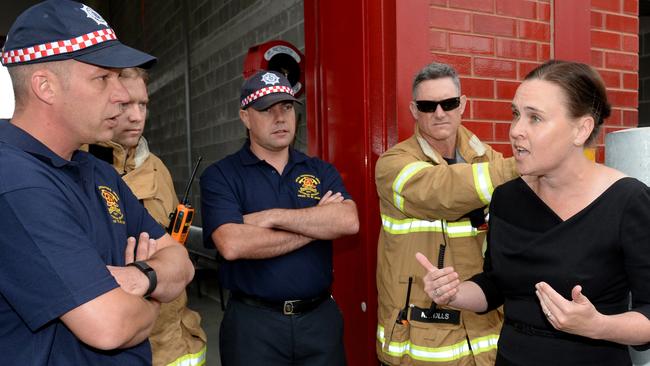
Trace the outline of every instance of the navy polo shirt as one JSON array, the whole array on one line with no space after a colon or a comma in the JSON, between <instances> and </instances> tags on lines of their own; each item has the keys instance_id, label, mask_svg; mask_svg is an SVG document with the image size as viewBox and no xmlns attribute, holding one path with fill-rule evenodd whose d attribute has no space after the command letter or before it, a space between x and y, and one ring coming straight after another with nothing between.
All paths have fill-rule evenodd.
<instances>
[{"instance_id":1,"label":"navy polo shirt","mask_svg":"<svg viewBox=\"0 0 650 366\"><path fill-rule=\"evenodd\" d=\"M332 165L317 158L309 157L293 148L289 148L289 161L281 175L271 165L257 158L250 149L249 141L239 151L209 166L200 177L204 243L210 247L214 247L210 234L220 226L227 223L243 224L243 215L274 208L297 209L315 206L327 191L340 192L346 199L350 199L339 174ZM316 240L294 251L277 257L266 259L226 261L220 267L220 281L222 286L231 290L273 301L312 298L328 290L332 281L332 241Z\"/></svg>"},{"instance_id":2,"label":"navy polo shirt","mask_svg":"<svg viewBox=\"0 0 650 366\"><path fill-rule=\"evenodd\" d=\"M70 162L61 158L27 133L5 120L0 120L0 217L3 227L0 241L0 365L151 365L151 353L148 340L132 348L107 352L93 349L79 341L58 318L63 314L119 286L105 265L123 266L127 237L148 231L153 238L164 236L164 230L149 215L112 167L84 152L77 151Z\"/></svg>"}]
</instances>

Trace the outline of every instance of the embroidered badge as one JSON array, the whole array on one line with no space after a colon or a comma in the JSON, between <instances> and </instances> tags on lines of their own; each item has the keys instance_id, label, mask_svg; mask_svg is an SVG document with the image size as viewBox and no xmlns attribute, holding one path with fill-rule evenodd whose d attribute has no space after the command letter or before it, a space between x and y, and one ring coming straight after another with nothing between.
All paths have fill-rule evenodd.
<instances>
[{"instance_id":1,"label":"embroidered badge","mask_svg":"<svg viewBox=\"0 0 650 366\"><path fill-rule=\"evenodd\" d=\"M315 199L320 200L320 193L317 186L320 184L320 180L314 176L308 174L304 174L296 177L296 182L300 185L297 196L303 198L311 198Z\"/></svg>"},{"instance_id":2,"label":"embroidered badge","mask_svg":"<svg viewBox=\"0 0 650 366\"><path fill-rule=\"evenodd\" d=\"M83 11L86 13L87 17L91 19L97 23L97 25L103 25L107 27L108 27L108 25L106 21L93 9L87 6L88 5L83 5L81 9Z\"/></svg>"},{"instance_id":3,"label":"embroidered badge","mask_svg":"<svg viewBox=\"0 0 650 366\"><path fill-rule=\"evenodd\" d=\"M125 224L124 217L119 206L119 198L113 191L110 187L104 186L98 186L98 190L100 191L101 195L105 202L107 207L108 212L112 219L114 223L121 224Z\"/></svg>"},{"instance_id":4,"label":"embroidered badge","mask_svg":"<svg viewBox=\"0 0 650 366\"><path fill-rule=\"evenodd\" d=\"M268 72L263 75L261 81L265 83L267 85L274 85L278 83L280 79L279 78L278 76L272 73Z\"/></svg>"}]
</instances>

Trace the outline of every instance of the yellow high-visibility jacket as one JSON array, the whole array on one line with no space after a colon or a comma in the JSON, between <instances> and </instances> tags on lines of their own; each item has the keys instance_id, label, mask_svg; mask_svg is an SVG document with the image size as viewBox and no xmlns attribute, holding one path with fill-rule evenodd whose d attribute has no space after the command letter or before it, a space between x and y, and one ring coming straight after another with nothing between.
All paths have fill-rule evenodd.
<instances>
[{"instance_id":1,"label":"yellow high-visibility jacket","mask_svg":"<svg viewBox=\"0 0 650 366\"><path fill-rule=\"evenodd\" d=\"M427 310L433 301L424 293L422 278L426 272L414 257L416 252L424 253L437 267L440 245L444 244L443 229L446 240L443 266L453 266L463 281L482 270L485 229L476 229L464 215L489 204L494 187L517 177L513 158L505 159L461 125L457 134L457 153L467 162L450 165L417 133L385 152L379 159L376 166L376 184L379 197L382 226L379 237L377 259L378 314L377 353L380 360L389 365L493 365L496 357L496 347L503 319L502 312L494 310L482 315L461 310L459 323L425 322L410 319L415 308L408 309L408 323L395 321L405 304L409 276L413 278L409 304Z\"/></svg>"},{"instance_id":2,"label":"yellow high-visibility jacket","mask_svg":"<svg viewBox=\"0 0 650 366\"><path fill-rule=\"evenodd\" d=\"M150 153L146 140L141 136L138 146L127 151L121 145L111 142L98 144L113 149L113 165L137 198L141 201L152 217L165 228L169 223L169 215L176 207L178 200L169 171L158 157ZM187 294L184 290L177 298L170 302L161 304L160 313L149 338L151 344L153 357L153 366L170 366L182 365L195 366L204 365L206 360L206 347L207 337L200 325L200 314L187 308Z\"/></svg>"}]
</instances>

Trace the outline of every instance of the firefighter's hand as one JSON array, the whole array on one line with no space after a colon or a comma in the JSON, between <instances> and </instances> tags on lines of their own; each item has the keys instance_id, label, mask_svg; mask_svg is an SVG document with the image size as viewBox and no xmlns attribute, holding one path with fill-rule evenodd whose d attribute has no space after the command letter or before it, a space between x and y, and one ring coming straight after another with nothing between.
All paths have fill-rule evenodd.
<instances>
[{"instance_id":1,"label":"firefighter's hand","mask_svg":"<svg viewBox=\"0 0 650 366\"><path fill-rule=\"evenodd\" d=\"M120 286L125 292L135 295L142 296L146 293L149 285L149 280L142 272L135 267L131 266L120 267L108 265L107 268ZM127 244L125 252L125 264L131 263L135 260L142 261L149 259L157 250L157 245L155 240L149 237L148 233L140 233L137 249L135 238L131 237L127 238Z\"/></svg>"},{"instance_id":2,"label":"firefighter's hand","mask_svg":"<svg viewBox=\"0 0 650 366\"><path fill-rule=\"evenodd\" d=\"M136 241L134 237L129 237L127 240L127 245L125 251L125 264L131 263L135 261L143 261L149 259L157 250L157 245L156 240L149 237L148 233L144 232L140 234L138 241L138 245L136 247Z\"/></svg>"},{"instance_id":3,"label":"firefighter's hand","mask_svg":"<svg viewBox=\"0 0 650 366\"><path fill-rule=\"evenodd\" d=\"M556 329L569 333L583 336L593 338L597 337L599 326L603 320L604 315L598 312L597 310L587 297L582 294L582 288L579 284L573 288L571 292L572 299L568 300L558 293L548 284L544 282L540 282L535 285L536 289L536 294L539 300L542 311L552 326Z\"/></svg>"},{"instance_id":4,"label":"firefighter's hand","mask_svg":"<svg viewBox=\"0 0 650 366\"><path fill-rule=\"evenodd\" d=\"M460 282L458 273L454 271L453 267L447 267L439 269L432 264L424 254L418 252L415 256L419 263L426 269L427 273L423 276L424 290L427 295L438 305L447 305L452 301L457 293Z\"/></svg>"},{"instance_id":5,"label":"firefighter's hand","mask_svg":"<svg viewBox=\"0 0 650 366\"><path fill-rule=\"evenodd\" d=\"M326 192L324 196L319 200L318 206L324 205L332 203L340 203L344 201L344 198L340 192L334 193L331 190Z\"/></svg>"},{"instance_id":6,"label":"firefighter's hand","mask_svg":"<svg viewBox=\"0 0 650 366\"><path fill-rule=\"evenodd\" d=\"M130 294L139 296L143 296L147 291L149 284L148 278L139 270L135 267L131 266L123 267L111 266L107 266L108 269L119 285L120 285L121 289Z\"/></svg>"}]
</instances>

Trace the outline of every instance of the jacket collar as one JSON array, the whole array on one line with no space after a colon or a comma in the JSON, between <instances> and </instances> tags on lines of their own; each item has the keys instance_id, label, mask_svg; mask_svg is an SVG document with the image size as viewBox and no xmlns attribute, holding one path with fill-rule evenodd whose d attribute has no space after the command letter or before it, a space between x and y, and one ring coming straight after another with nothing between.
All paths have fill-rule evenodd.
<instances>
[{"instance_id":1,"label":"jacket collar","mask_svg":"<svg viewBox=\"0 0 650 366\"><path fill-rule=\"evenodd\" d=\"M97 145L111 148L113 152L113 166L117 169L120 174L125 174L141 166L146 161L150 154L150 151L148 147L148 143L144 136L141 136L136 147L126 149L121 145L112 141L96 143Z\"/></svg>"},{"instance_id":2,"label":"jacket collar","mask_svg":"<svg viewBox=\"0 0 650 366\"><path fill-rule=\"evenodd\" d=\"M456 148L457 150L465 161L470 162L477 157L485 155L486 149L482 142L472 133L468 129L461 125L460 125L457 132ZM417 124L415 126L415 136L422 152L437 165L444 161L443 157L441 155L437 150L433 149L420 133Z\"/></svg>"}]
</instances>

